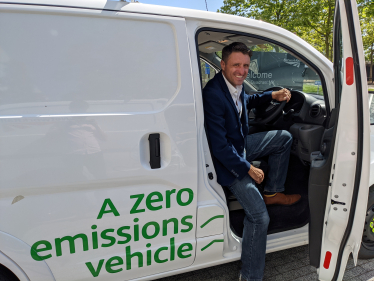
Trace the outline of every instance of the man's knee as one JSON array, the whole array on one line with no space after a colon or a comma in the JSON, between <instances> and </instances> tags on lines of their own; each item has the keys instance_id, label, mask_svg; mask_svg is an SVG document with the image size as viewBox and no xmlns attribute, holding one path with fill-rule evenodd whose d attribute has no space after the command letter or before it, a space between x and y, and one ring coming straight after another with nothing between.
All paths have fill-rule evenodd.
<instances>
[{"instance_id":1,"label":"man's knee","mask_svg":"<svg viewBox=\"0 0 374 281\"><path fill-rule=\"evenodd\" d=\"M265 212L263 212L262 219L261 218L262 224L262 225L266 226L267 229L268 224L269 226L270 218L267 211Z\"/></svg>"},{"instance_id":2,"label":"man's knee","mask_svg":"<svg viewBox=\"0 0 374 281\"><path fill-rule=\"evenodd\" d=\"M291 134L291 133L287 132L289 131L283 130L278 131L280 132L280 136L278 136L282 139L282 143L287 146L291 146L293 138Z\"/></svg>"},{"instance_id":3,"label":"man's knee","mask_svg":"<svg viewBox=\"0 0 374 281\"><path fill-rule=\"evenodd\" d=\"M263 227L267 229L268 226L270 221L270 218L266 209L266 206L265 209L261 212L259 212L255 214L246 214L246 218L247 218L249 222Z\"/></svg>"}]
</instances>

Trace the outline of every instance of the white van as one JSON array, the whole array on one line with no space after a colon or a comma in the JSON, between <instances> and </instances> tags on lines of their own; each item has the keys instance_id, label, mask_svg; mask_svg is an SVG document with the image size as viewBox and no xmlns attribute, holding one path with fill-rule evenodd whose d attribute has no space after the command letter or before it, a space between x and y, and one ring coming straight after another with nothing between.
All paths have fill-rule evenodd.
<instances>
[{"instance_id":1,"label":"white van","mask_svg":"<svg viewBox=\"0 0 374 281\"><path fill-rule=\"evenodd\" d=\"M310 45L290 32L265 22L223 14L134 3L93 0L25 0L0 2L0 279L41 281L104 280L150 280L229 262L240 259L244 212L236 199L217 183L204 127L202 87L219 70L220 50L233 41L244 42L253 52L249 74L244 86L249 95L274 87L288 87L292 92L292 99L288 104L272 102L261 114L256 111L249 112L252 124L251 133L261 130L284 129L292 133L294 141L285 189L302 194L302 202L293 206L269 206L270 220L267 253L310 243L310 263L319 269L319 280L341 280L350 254L355 258L374 258L374 195L368 191L374 182L373 171L370 178L370 124L364 57L356 1L337 0L334 33L334 65Z\"/></svg>"}]
</instances>

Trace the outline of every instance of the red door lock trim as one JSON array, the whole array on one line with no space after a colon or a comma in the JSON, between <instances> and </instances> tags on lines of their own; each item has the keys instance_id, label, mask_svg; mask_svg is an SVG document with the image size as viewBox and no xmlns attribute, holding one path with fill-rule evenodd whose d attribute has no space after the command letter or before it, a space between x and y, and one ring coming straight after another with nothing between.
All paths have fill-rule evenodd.
<instances>
[{"instance_id":1,"label":"red door lock trim","mask_svg":"<svg viewBox=\"0 0 374 281\"><path fill-rule=\"evenodd\" d=\"M332 254L330 251L327 251L326 253L324 262L323 267L326 269L328 269L330 265Z\"/></svg>"},{"instance_id":2,"label":"red door lock trim","mask_svg":"<svg viewBox=\"0 0 374 281\"><path fill-rule=\"evenodd\" d=\"M352 57L347 57L346 60L346 84L348 85L352 85L354 82L354 62Z\"/></svg>"}]
</instances>

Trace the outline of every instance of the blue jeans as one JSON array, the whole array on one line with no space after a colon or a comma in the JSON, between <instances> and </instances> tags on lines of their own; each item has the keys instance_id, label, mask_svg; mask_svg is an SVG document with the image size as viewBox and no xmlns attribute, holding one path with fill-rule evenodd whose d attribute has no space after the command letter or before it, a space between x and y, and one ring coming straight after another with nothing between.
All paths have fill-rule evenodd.
<instances>
[{"instance_id":1,"label":"blue jeans","mask_svg":"<svg viewBox=\"0 0 374 281\"><path fill-rule=\"evenodd\" d=\"M247 174L242 180L236 180L229 188L235 196L243 208L245 213L244 227L242 243L242 253L241 257L242 263L242 267L241 274L243 279L250 280L262 280L264 272L267 231L269 222L269 218L265 204L261 195L255 184L254 180ZM269 155L269 169L267 177L267 183L265 187L265 191L276 192L280 192L284 190L284 184L286 177L288 165L290 150L292 142L292 136L286 131L271 131L253 134L246 137L246 157L249 162L264 156Z\"/></svg>"},{"instance_id":2,"label":"blue jeans","mask_svg":"<svg viewBox=\"0 0 374 281\"><path fill-rule=\"evenodd\" d=\"M263 191L272 192L284 192L284 184L286 179L288 167L290 153L292 142L292 136L288 131L280 130L274 130L272 131L262 132L246 136L246 159L250 162L265 156L269 155L268 164L268 171L266 177L266 184Z\"/></svg>"}]
</instances>

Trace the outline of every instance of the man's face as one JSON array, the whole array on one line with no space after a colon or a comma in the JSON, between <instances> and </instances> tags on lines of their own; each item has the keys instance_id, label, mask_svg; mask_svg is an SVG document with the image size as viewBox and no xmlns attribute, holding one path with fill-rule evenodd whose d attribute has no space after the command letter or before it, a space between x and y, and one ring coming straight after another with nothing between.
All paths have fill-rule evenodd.
<instances>
[{"instance_id":1,"label":"man's face","mask_svg":"<svg viewBox=\"0 0 374 281\"><path fill-rule=\"evenodd\" d=\"M238 86L242 85L248 73L250 63L250 59L249 55L246 55L240 52L233 52L228 58L226 64L222 59L221 62L221 66L222 72L226 79L234 86Z\"/></svg>"}]
</instances>

